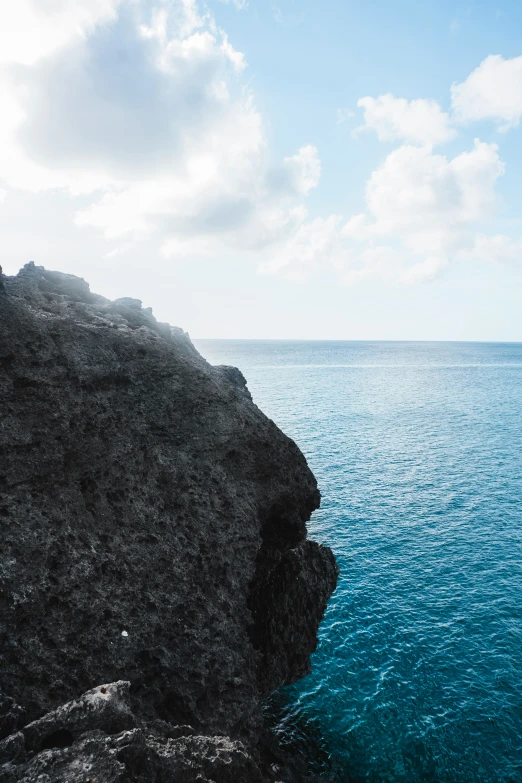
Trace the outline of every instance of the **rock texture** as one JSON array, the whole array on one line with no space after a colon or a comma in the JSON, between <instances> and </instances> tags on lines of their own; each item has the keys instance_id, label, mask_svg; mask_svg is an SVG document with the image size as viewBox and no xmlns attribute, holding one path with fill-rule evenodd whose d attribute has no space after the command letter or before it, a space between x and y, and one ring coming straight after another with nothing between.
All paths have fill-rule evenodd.
<instances>
[{"instance_id":1,"label":"rock texture","mask_svg":"<svg viewBox=\"0 0 522 783\"><path fill-rule=\"evenodd\" d=\"M135 299L107 300L91 293L86 281L29 264L15 277L0 277L0 590L0 726L8 780L82 781L165 780L254 780L260 779L258 743L261 701L279 687L306 674L318 626L338 575L331 550L306 539L306 523L320 499L316 482L298 448L253 404L242 374L235 368L209 366L181 330L159 322ZM176 736L184 725L188 734Z\"/></svg>"},{"instance_id":2,"label":"rock texture","mask_svg":"<svg viewBox=\"0 0 522 783\"><path fill-rule=\"evenodd\" d=\"M261 783L262 777L257 765L242 743L222 736L197 736L189 726L172 727L157 721L144 728L137 728L135 719L130 710L128 695L130 683L120 681L95 688L77 700L65 705L23 728L0 743L2 779L6 783L110 783L130 781L182 781L192 783L232 783L238 779Z\"/></svg>"}]
</instances>

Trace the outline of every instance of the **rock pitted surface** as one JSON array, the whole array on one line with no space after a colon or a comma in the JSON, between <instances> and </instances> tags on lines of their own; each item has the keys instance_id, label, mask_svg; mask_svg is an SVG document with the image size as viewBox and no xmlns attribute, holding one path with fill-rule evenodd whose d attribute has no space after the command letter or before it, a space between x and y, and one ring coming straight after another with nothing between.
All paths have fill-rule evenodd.
<instances>
[{"instance_id":1,"label":"rock pitted surface","mask_svg":"<svg viewBox=\"0 0 522 783\"><path fill-rule=\"evenodd\" d=\"M187 783L210 783L214 780L224 783L232 783L238 779L261 783L262 777L257 765L242 743L223 736L199 736L188 726L169 726L159 720L139 729L131 712L128 693L130 682L119 681L95 688L76 700L57 709L0 742L1 779L7 783L124 783L128 781L183 781Z\"/></svg>"},{"instance_id":2,"label":"rock pitted surface","mask_svg":"<svg viewBox=\"0 0 522 783\"><path fill-rule=\"evenodd\" d=\"M15 277L0 276L0 590L0 735L10 780L88 781L90 764L92 782L187 780L259 780L257 745L261 701L281 685L293 682L309 670L309 656L315 647L317 629L338 574L331 550L306 539L306 523L320 499L316 482L298 448L253 404L242 374L234 367L210 367L181 330L159 322L135 299L107 300L90 292L86 281L29 264Z\"/></svg>"}]
</instances>

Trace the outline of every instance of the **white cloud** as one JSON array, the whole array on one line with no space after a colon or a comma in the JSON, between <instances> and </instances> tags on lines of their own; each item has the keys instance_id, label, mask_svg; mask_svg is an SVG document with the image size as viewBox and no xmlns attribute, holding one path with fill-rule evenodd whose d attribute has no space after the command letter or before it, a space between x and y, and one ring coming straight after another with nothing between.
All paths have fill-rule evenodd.
<instances>
[{"instance_id":1,"label":"white cloud","mask_svg":"<svg viewBox=\"0 0 522 783\"><path fill-rule=\"evenodd\" d=\"M268 197L263 200L251 214L249 219L229 237L230 245L240 249L246 249L257 252L265 250L272 254L277 252L277 247L292 237L306 219L308 214L306 207L302 204L293 205L289 206L283 202Z\"/></svg>"},{"instance_id":2,"label":"white cloud","mask_svg":"<svg viewBox=\"0 0 522 783\"><path fill-rule=\"evenodd\" d=\"M263 274L271 274L294 280L303 280L319 269L334 265L337 253L341 252L339 240L339 228L342 221L341 216L333 215L326 218L318 218L301 225L288 241L259 266L259 271Z\"/></svg>"},{"instance_id":3,"label":"white cloud","mask_svg":"<svg viewBox=\"0 0 522 783\"><path fill-rule=\"evenodd\" d=\"M114 19L121 0L55 0L45 3L40 0L17 0L4 9L0 33L0 63L10 62L26 65L32 65L55 51L72 43L82 41L99 25Z\"/></svg>"},{"instance_id":4,"label":"white cloud","mask_svg":"<svg viewBox=\"0 0 522 783\"><path fill-rule=\"evenodd\" d=\"M350 119L355 116L354 112L348 108L344 107L345 108L337 108L337 124L342 124Z\"/></svg>"},{"instance_id":5,"label":"white cloud","mask_svg":"<svg viewBox=\"0 0 522 783\"><path fill-rule=\"evenodd\" d=\"M478 234L472 247L460 253L460 258L464 260L477 260L502 264L517 262L522 262L522 240L516 240L503 234L492 235Z\"/></svg>"},{"instance_id":6,"label":"white cloud","mask_svg":"<svg viewBox=\"0 0 522 783\"><path fill-rule=\"evenodd\" d=\"M87 0L74 4L57 0L49 7L32 0L23 0L23 11L14 15L11 33L20 44L22 22L42 31L41 47L30 56L13 45L10 58L18 63L7 64L0 73L0 184L34 192L49 189L65 189L72 195L84 194L84 206L77 212L76 224L97 229L108 238L128 241L158 236L166 256L184 255L191 246L199 253L211 247L210 237L231 247L264 247L283 240L300 226L307 212L300 202L320 179L320 162L317 149L308 144L276 166L269 167L264 125L251 94L239 81L246 64L243 53L236 50L210 14L195 0L173 0L169 2L142 0Z\"/></svg>"},{"instance_id":7,"label":"white cloud","mask_svg":"<svg viewBox=\"0 0 522 783\"><path fill-rule=\"evenodd\" d=\"M458 122L469 123L490 118L499 124L501 130L506 130L519 124L522 113L522 56L506 59L499 55L489 55L462 83L453 85L451 89L453 111Z\"/></svg>"},{"instance_id":8,"label":"white cloud","mask_svg":"<svg viewBox=\"0 0 522 783\"><path fill-rule=\"evenodd\" d=\"M367 96L360 99L357 105L364 110L364 124L359 130L374 130L381 141L392 141L400 139L411 143L423 145L427 144L434 145L445 143L455 137L456 133L451 126L449 115L442 111L438 103L432 100L418 99L409 101L403 98L397 98L388 93L375 98Z\"/></svg>"},{"instance_id":9,"label":"white cloud","mask_svg":"<svg viewBox=\"0 0 522 783\"><path fill-rule=\"evenodd\" d=\"M442 225L445 236L449 228L472 224L489 216L493 213L496 202L494 187L496 179L503 173L504 167L499 157L497 145L483 143L476 140L473 149L450 159L443 155L435 154L427 147L402 146L388 155L383 164L372 174L366 189L366 200L375 231L380 234L394 233L399 229L410 234L420 231L438 231Z\"/></svg>"},{"instance_id":10,"label":"white cloud","mask_svg":"<svg viewBox=\"0 0 522 783\"><path fill-rule=\"evenodd\" d=\"M432 278L461 253L475 247L477 227L494 215L496 206L495 183L505 170L495 144L482 143L477 140L472 150L449 159L445 156L433 154L429 147L403 146L392 152L378 169L374 171L366 187L367 212L353 217L342 228L341 234L345 238L359 244L359 251L352 249L351 262L359 276L391 277L405 282ZM386 246L392 251L386 255ZM353 280L355 272L348 273Z\"/></svg>"},{"instance_id":11,"label":"white cloud","mask_svg":"<svg viewBox=\"0 0 522 783\"><path fill-rule=\"evenodd\" d=\"M301 147L296 155L285 158L281 166L270 169L267 173L267 186L274 193L293 196L305 196L312 189L318 185L321 174L321 164L317 148L311 145Z\"/></svg>"},{"instance_id":12,"label":"white cloud","mask_svg":"<svg viewBox=\"0 0 522 783\"><path fill-rule=\"evenodd\" d=\"M247 0L221 0L219 1L225 4L229 4L229 2L231 2L240 10L241 10L247 7Z\"/></svg>"},{"instance_id":13,"label":"white cloud","mask_svg":"<svg viewBox=\"0 0 522 783\"><path fill-rule=\"evenodd\" d=\"M311 218L303 202L321 178L321 164L317 148L309 143L275 165L270 158L263 119L242 79L246 61L198 0L56 0L45 4L37 0L20 0L0 32L0 202L7 188L31 191L61 190L80 200L75 222L119 243L105 255L108 260L128 251L135 240L155 238L165 258L176 259L232 253L259 260L260 272L300 280L327 269L347 284L373 278L403 283L433 278L454 259L516 260L521 245L504 236L477 235L477 226L495 214L495 182L504 170L496 146L477 142L472 150L450 159L433 153L432 147L455 136L449 117L435 101L398 99L391 95L360 99L366 126L383 139L410 142L393 151L371 176L366 189L366 211L347 220L338 216ZM507 123L519 118L505 113L494 115ZM468 93L454 86L454 98Z\"/></svg>"},{"instance_id":14,"label":"white cloud","mask_svg":"<svg viewBox=\"0 0 522 783\"><path fill-rule=\"evenodd\" d=\"M291 175L296 193L306 195L309 191L317 186L319 182L321 174L321 164L317 148L311 145L308 145L301 148L297 154L293 156L285 158L283 166L291 173Z\"/></svg>"},{"instance_id":15,"label":"white cloud","mask_svg":"<svg viewBox=\"0 0 522 783\"><path fill-rule=\"evenodd\" d=\"M231 98L229 88L235 88L234 72L242 65L241 55L231 47L226 37L213 30L194 10L193 4L186 1L173 4L173 20L164 9L153 15L150 27L140 23L146 9L133 3L122 7L118 18L108 27L94 34L83 43L59 52L33 68L13 70L3 83L10 103L9 112L13 154L32 162L35 168L49 170L49 187L57 186L68 177L73 187L77 187L79 176L87 177L94 188L151 177L177 167L186 159L186 149L204 129L208 131L230 112L236 112L239 101ZM9 154L0 173L16 187L20 169L18 165L9 165ZM37 176L34 188L45 187Z\"/></svg>"},{"instance_id":16,"label":"white cloud","mask_svg":"<svg viewBox=\"0 0 522 783\"><path fill-rule=\"evenodd\" d=\"M378 280L393 284L406 284L430 280L437 276L446 264L442 260L435 257L413 262L409 264L405 263L404 252L398 250L389 244L373 244L358 250L351 249L345 253L343 268L339 270L341 282L348 286L352 286L367 280Z\"/></svg>"},{"instance_id":17,"label":"white cloud","mask_svg":"<svg viewBox=\"0 0 522 783\"><path fill-rule=\"evenodd\" d=\"M153 169L150 176L149 172L107 192L98 200L78 214L78 224L95 226L104 232L108 238L131 236L138 238L155 234L203 233L212 234L226 233L242 224L261 196L259 183L260 169L265 142L263 136L261 119L249 97L216 116L210 127L205 123L192 129L191 138L184 140L182 155L174 158L162 173Z\"/></svg>"},{"instance_id":18,"label":"white cloud","mask_svg":"<svg viewBox=\"0 0 522 783\"><path fill-rule=\"evenodd\" d=\"M434 279L453 262L487 257L489 261L514 259L521 254L522 245L505 237L491 237L478 233L485 222L494 217L497 204L495 185L504 170L497 146L476 140L472 149L452 158L433 153L431 147L406 145L394 150L372 174L366 186L366 212L354 215L347 222L335 215L325 219L307 220L303 217L301 224L290 236L282 240L260 267L260 272L297 280L306 279L319 271L334 273L343 284L352 285L365 280L379 280L394 284L418 283Z\"/></svg>"}]
</instances>

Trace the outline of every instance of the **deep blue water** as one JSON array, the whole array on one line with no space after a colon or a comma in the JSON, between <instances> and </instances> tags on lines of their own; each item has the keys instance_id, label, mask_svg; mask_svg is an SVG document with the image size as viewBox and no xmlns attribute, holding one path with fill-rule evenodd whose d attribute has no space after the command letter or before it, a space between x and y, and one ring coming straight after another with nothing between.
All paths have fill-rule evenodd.
<instances>
[{"instance_id":1,"label":"deep blue water","mask_svg":"<svg viewBox=\"0 0 522 783\"><path fill-rule=\"evenodd\" d=\"M469 783L520 783L522 773L522 344L347 342L197 341L197 347L212 364L234 364L244 372L256 403L300 446L319 482L324 501L309 525L310 535L334 548L342 572L322 625L312 674L278 696L277 729L286 742L314 732L325 747L310 764L336 767L341 781Z\"/></svg>"}]
</instances>

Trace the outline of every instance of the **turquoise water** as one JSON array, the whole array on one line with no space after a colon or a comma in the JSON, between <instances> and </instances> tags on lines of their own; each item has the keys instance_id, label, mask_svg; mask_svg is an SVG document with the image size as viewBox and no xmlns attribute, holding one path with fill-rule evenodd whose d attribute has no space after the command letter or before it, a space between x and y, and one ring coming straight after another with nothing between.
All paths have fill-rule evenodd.
<instances>
[{"instance_id":1,"label":"turquoise water","mask_svg":"<svg viewBox=\"0 0 522 783\"><path fill-rule=\"evenodd\" d=\"M282 741L310 746L310 767L337 770L340 782L520 783L522 773L522 344L197 341L197 347L211 363L235 364L244 372L256 403L300 446L319 482L324 502L309 524L310 535L334 548L342 572L323 623L311 676L279 694L273 710Z\"/></svg>"}]
</instances>

